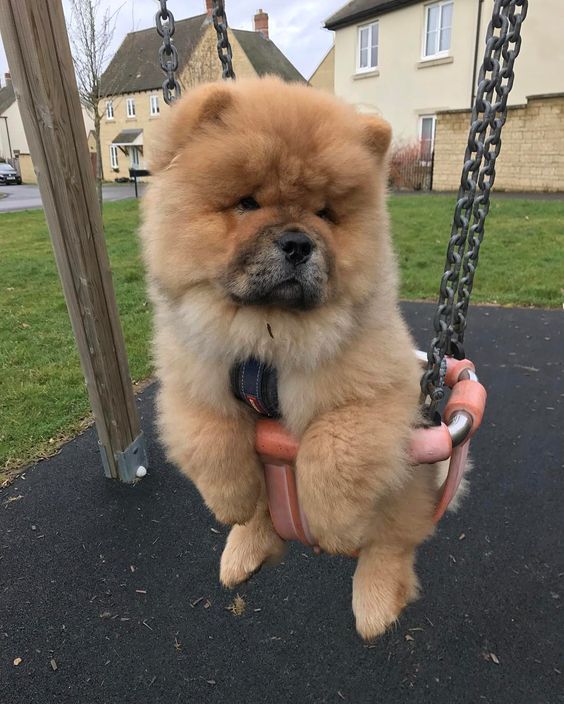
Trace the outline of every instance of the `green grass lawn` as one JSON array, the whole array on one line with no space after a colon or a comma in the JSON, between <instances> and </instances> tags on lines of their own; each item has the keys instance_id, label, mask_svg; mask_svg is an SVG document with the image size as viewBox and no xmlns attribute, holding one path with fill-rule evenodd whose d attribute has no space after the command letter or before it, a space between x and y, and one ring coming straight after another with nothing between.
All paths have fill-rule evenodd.
<instances>
[{"instance_id":1,"label":"green grass lawn","mask_svg":"<svg viewBox=\"0 0 564 704\"><path fill-rule=\"evenodd\" d=\"M53 258L43 211L25 211L0 215L0 473L48 453L63 439L80 429L89 413L89 406L78 358ZM564 201L496 200L492 208L475 283L474 301L515 305L560 307L564 298ZM402 269L402 297L435 300L442 271L454 200L448 196L394 196L390 201L396 246ZM119 309L125 335L133 380L141 380L152 374L149 356L150 310L147 306L137 240L138 210L135 200L107 204L104 211L107 239Z\"/></svg>"},{"instance_id":2,"label":"green grass lawn","mask_svg":"<svg viewBox=\"0 0 564 704\"><path fill-rule=\"evenodd\" d=\"M89 413L89 403L69 320L57 273L45 220L42 210L0 214L0 472L47 453L63 438L79 429ZM151 374L148 352L148 341L150 334L150 310L146 302L142 267L137 242L138 208L135 201L121 201L105 205L105 225L119 309L128 350L131 373L134 380L144 379Z\"/></svg>"},{"instance_id":3,"label":"green grass lawn","mask_svg":"<svg viewBox=\"0 0 564 704\"><path fill-rule=\"evenodd\" d=\"M485 238L480 249L480 260L474 283L472 301L524 306L561 307L564 300L564 201L517 200L500 198L496 199L494 193L490 213L486 222ZM395 241L401 267L402 285L402 297L408 299L435 299L438 293L440 278L444 266L446 246L450 233L454 204L454 196L417 196L392 196L390 203Z\"/></svg>"}]
</instances>

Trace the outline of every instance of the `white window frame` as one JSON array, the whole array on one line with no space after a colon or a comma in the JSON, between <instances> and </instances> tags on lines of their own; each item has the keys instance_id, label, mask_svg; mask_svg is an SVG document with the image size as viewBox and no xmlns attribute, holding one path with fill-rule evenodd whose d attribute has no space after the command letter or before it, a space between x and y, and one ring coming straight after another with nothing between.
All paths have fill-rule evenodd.
<instances>
[{"instance_id":1,"label":"white window frame","mask_svg":"<svg viewBox=\"0 0 564 704\"><path fill-rule=\"evenodd\" d=\"M356 73L365 73L377 70L379 65L379 21L378 20L362 25L358 27L357 40L356 65ZM374 28L377 28L377 43L375 44L376 50L376 64L373 66L361 67L361 34L364 29L369 29L369 40L368 44L369 60L371 62L371 57L373 45Z\"/></svg>"},{"instance_id":2,"label":"white window frame","mask_svg":"<svg viewBox=\"0 0 564 704\"><path fill-rule=\"evenodd\" d=\"M450 55L452 46L452 37L454 13L454 0L440 0L437 2L432 2L424 6L425 14L424 30L422 39L421 60L431 60L448 56ZM427 54L427 40L429 20L430 10L435 7L439 7L440 13L437 34L437 51L431 54ZM450 29L451 34L450 39L450 44L447 50L439 50L441 29L445 29L442 25L443 8L446 6L452 6L451 18L452 17Z\"/></svg>"},{"instance_id":3,"label":"white window frame","mask_svg":"<svg viewBox=\"0 0 564 704\"><path fill-rule=\"evenodd\" d=\"M128 97L126 101L126 112L127 118L136 118L136 116L135 99L132 97Z\"/></svg>"},{"instance_id":4,"label":"white window frame","mask_svg":"<svg viewBox=\"0 0 564 704\"><path fill-rule=\"evenodd\" d=\"M112 144L110 146L110 164L112 169L119 169L118 156L118 148L116 145Z\"/></svg>"},{"instance_id":5,"label":"white window frame","mask_svg":"<svg viewBox=\"0 0 564 704\"><path fill-rule=\"evenodd\" d=\"M111 120L115 120L114 113L113 101L109 100L107 101L106 102L106 119Z\"/></svg>"},{"instance_id":6,"label":"white window frame","mask_svg":"<svg viewBox=\"0 0 564 704\"><path fill-rule=\"evenodd\" d=\"M431 148L429 154L430 157L433 152L435 147L436 127L436 114L425 114L419 116L419 127L418 131L419 137L419 142L422 148L423 142L423 121L427 119L432 119L432 131ZM428 165L430 162L423 158L423 154L421 151L421 163Z\"/></svg>"},{"instance_id":7,"label":"white window frame","mask_svg":"<svg viewBox=\"0 0 564 704\"><path fill-rule=\"evenodd\" d=\"M160 112L159 97L158 95L150 95L150 116L154 117L159 116Z\"/></svg>"}]
</instances>

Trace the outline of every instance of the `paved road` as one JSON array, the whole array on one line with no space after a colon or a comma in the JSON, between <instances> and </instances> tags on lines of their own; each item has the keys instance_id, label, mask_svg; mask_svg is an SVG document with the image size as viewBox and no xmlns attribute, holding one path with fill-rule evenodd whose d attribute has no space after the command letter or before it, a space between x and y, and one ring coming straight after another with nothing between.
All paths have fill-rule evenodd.
<instances>
[{"instance_id":1,"label":"paved road","mask_svg":"<svg viewBox=\"0 0 564 704\"><path fill-rule=\"evenodd\" d=\"M28 209L35 209L42 208L42 204L38 186L34 185L21 185L17 186L0 186L0 212L10 212ZM134 197L134 186L131 184L109 184L103 186L103 191L104 199L108 201L120 200ZM138 188L143 189L142 184Z\"/></svg>"},{"instance_id":2,"label":"paved road","mask_svg":"<svg viewBox=\"0 0 564 704\"><path fill-rule=\"evenodd\" d=\"M20 186L0 186L0 212L11 212L20 210L41 208L42 205L38 187L34 185L22 185ZM104 199L109 202L134 197L134 188L132 184L108 184L103 187ZM564 200L564 193L509 193L497 192L495 197L506 198L522 198L530 200ZM441 195L440 193L434 192L393 191L395 195ZM143 192L143 184L139 184L139 194ZM454 198L455 194L451 193L450 195Z\"/></svg>"},{"instance_id":3,"label":"paved road","mask_svg":"<svg viewBox=\"0 0 564 704\"><path fill-rule=\"evenodd\" d=\"M563 312L473 306L469 317L468 350L490 392L485 421L473 444L475 467L471 477L471 492L459 513L442 519L435 537L419 551L418 570L422 585L422 598L406 610L396 627L369 648L356 637L350 606L352 560L313 556L310 550L293 545L282 565L265 568L238 591L246 603L246 612L237 618L227 609L235 596L217 585L218 562L226 530L215 524L191 486L167 464L154 434L154 385L137 398L152 460L148 477L135 486L119 486L104 479L92 428L65 446L59 455L32 467L9 488L0 493L0 703L5 704L183 704L187 702L229 704L560 704L564 703L564 552L564 461ZM421 346L430 336L432 305L410 303L403 306Z\"/></svg>"}]
</instances>

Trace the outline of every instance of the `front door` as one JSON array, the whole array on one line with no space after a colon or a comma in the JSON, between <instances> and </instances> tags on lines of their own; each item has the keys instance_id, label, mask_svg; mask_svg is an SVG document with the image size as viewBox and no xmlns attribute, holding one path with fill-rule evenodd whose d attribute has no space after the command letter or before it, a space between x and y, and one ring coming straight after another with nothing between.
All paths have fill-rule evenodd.
<instances>
[{"instance_id":1,"label":"front door","mask_svg":"<svg viewBox=\"0 0 564 704\"><path fill-rule=\"evenodd\" d=\"M129 148L130 164L130 168L135 169L140 169L140 153L138 147L133 146Z\"/></svg>"}]
</instances>

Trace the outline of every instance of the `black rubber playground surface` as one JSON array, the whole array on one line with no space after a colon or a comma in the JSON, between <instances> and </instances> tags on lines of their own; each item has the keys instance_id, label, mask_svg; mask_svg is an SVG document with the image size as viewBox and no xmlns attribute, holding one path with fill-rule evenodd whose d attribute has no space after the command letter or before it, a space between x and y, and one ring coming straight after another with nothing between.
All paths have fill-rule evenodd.
<instances>
[{"instance_id":1,"label":"black rubber playground surface","mask_svg":"<svg viewBox=\"0 0 564 704\"><path fill-rule=\"evenodd\" d=\"M418 568L423 587L423 598L406 610L397 627L370 647L356 637L350 605L352 560L315 556L299 546L292 546L283 564L263 570L238 591L247 606L241 616L228 609L235 595L218 587L217 566L226 532L209 517L193 489L165 463L152 427L154 387L147 390L138 400L150 446L151 470L147 478L133 488L104 481L92 429L65 446L58 456L30 468L0 496L0 700L1 704L204 702L317 702L471 704L557 704L564 701L564 457L563 312L473 307L467 348L490 392L486 422L473 445L475 462L471 494L459 514L444 518L435 537L420 550ZM429 338L430 305L405 304L405 312L421 345Z\"/></svg>"}]
</instances>

